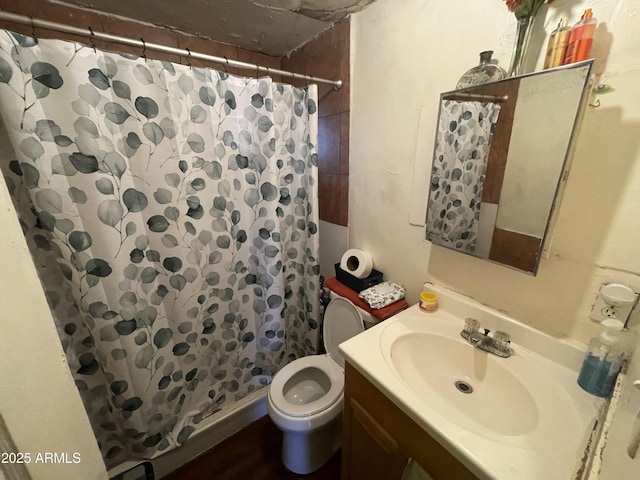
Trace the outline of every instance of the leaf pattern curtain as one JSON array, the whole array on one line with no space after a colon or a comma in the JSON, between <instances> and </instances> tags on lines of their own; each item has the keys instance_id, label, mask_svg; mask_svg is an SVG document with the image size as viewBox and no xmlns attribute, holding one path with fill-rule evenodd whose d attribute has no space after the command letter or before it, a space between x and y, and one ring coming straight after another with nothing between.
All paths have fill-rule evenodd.
<instances>
[{"instance_id":1,"label":"leaf pattern curtain","mask_svg":"<svg viewBox=\"0 0 640 480\"><path fill-rule=\"evenodd\" d=\"M476 248L481 202L492 133L496 125L501 107L497 104L454 100L442 100L440 108L426 222L426 239L438 245L473 254Z\"/></svg>"},{"instance_id":2,"label":"leaf pattern curtain","mask_svg":"<svg viewBox=\"0 0 640 480\"><path fill-rule=\"evenodd\" d=\"M316 352L318 337L317 93L314 86L302 90L264 78L251 80L215 71L97 51L64 41L34 39L0 30L0 111L3 121L0 166L8 184L55 320L68 361L108 466L130 459L149 458L183 443L203 418L227 407L268 383L277 370L293 359Z\"/></svg>"}]
</instances>

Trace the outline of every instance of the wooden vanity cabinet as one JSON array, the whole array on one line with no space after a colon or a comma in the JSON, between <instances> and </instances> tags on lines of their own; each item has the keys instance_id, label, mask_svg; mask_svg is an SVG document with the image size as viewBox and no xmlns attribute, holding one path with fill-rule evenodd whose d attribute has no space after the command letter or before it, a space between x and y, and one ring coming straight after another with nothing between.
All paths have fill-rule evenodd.
<instances>
[{"instance_id":1,"label":"wooden vanity cabinet","mask_svg":"<svg viewBox=\"0 0 640 480\"><path fill-rule=\"evenodd\" d=\"M341 480L400 480L408 459L413 457L434 480L454 479L459 480L478 480L472 473L436 441L425 432L352 366L346 362L345 367L345 392L344 397L342 463Z\"/></svg>"}]
</instances>

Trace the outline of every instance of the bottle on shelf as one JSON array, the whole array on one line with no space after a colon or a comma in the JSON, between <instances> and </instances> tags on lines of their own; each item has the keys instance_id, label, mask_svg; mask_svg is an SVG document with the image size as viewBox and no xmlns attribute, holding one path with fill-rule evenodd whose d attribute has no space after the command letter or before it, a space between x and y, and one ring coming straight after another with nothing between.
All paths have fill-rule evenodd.
<instances>
[{"instance_id":1,"label":"bottle on shelf","mask_svg":"<svg viewBox=\"0 0 640 480\"><path fill-rule=\"evenodd\" d=\"M563 65L564 60L572 29L571 27L566 25L567 21L566 17L562 17L557 28L551 33L548 44L543 68L545 69L557 67Z\"/></svg>"},{"instance_id":2,"label":"bottle on shelf","mask_svg":"<svg viewBox=\"0 0 640 480\"><path fill-rule=\"evenodd\" d=\"M584 12L580 21L576 23L571 32L564 59L563 64L567 64L579 62L589 58L595 30L597 25L597 19L593 17L592 9L588 8Z\"/></svg>"}]
</instances>

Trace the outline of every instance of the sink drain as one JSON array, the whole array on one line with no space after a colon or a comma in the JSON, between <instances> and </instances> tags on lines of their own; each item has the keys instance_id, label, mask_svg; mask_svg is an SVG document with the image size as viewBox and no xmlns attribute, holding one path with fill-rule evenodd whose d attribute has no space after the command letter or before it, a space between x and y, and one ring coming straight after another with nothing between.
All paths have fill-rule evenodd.
<instances>
[{"instance_id":1,"label":"sink drain","mask_svg":"<svg viewBox=\"0 0 640 480\"><path fill-rule=\"evenodd\" d=\"M471 385L464 381L456 381L455 383L455 387L461 392L465 394L469 394L473 392L473 388Z\"/></svg>"}]
</instances>

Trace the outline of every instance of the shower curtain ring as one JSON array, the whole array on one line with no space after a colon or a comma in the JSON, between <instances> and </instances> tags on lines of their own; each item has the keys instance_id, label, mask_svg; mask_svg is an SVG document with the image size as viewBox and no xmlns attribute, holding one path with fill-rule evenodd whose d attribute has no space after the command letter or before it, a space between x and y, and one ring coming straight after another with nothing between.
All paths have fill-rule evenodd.
<instances>
[{"instance_id":1,"label":"shower curtain ring","mask_svg":"<svg viewBox=\"0 0 640 480\"><path fill-rule=\"evenodd\" d=\"M31 25L31 29L32 37L37 45L38 42L37 36L36 34L34 21L32 17L28 17L30 18Z\"/></svg>"},{"instance_id":2,"label":"shower curtain ring","mask_svg":"<svg viewBox=\"0 0 640 480\"><path fill-rule=\"evenodd\" d=\"M88 29L90 33L90 37L89 38L92 49L93 47L94 53L97 53L97 51L95 43L95 35L93 30L91 26L89 26Z\"/></svg>"},{"instance_id":3,"label":"shower curtain ring","mask_svg":"<svg viewBox=\"0 0 640 480\"><path fill-rule=\"evenodd\" d=\"M223 71L228 74L229 74L228 69L229 61L227 57L225 56L224 55L225 63L223 65Z\"/></svg>"},{"instance_id":4,"label":"shower curtain ring","mask_svg":"<svg viewBox=\"0 0 640 480\"><path fill-rule=\"evenodd\" d=\"M187 61L187 66L190 68L188 69L192 69L191 58L191 53L189 48L186 48L186 50L188 54Z\"/></svg>"},{"instance_id":5,"label":"shower curtain ring","mask_svg":"<svg viewBox=\"0 0 640 480\"><path fill-rule=\"evenodd\" d=\"M142 37L141 36L140 41L141 41L143 46L142 55L141 55L145 60L145 61L147 60L146 51L146 43Z\"/></svg>"}]
</instances>

